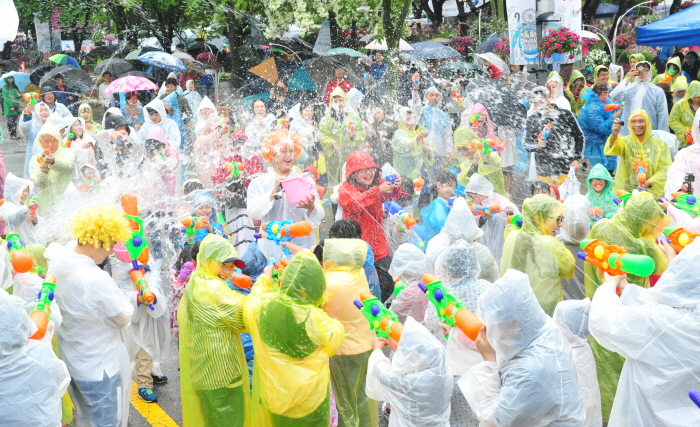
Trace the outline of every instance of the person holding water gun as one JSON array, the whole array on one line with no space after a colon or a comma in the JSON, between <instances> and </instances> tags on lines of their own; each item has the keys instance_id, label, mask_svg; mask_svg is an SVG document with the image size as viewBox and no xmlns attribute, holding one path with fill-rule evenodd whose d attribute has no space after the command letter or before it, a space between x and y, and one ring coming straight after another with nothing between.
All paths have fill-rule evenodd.
<instances>
[{"instance_id":1,"label":"person holding water gun","mask_svg":"<svg viewBox=\"0 0 700 427\"><path fill-rule=\"evenodd\" d=\"M121 331L129 325L134 312L133 302L126 298L109 274L99 267L112 252L115 244L131 239L131 228L122 211L112 206L94 206L83 210L71 219L71 229L74 240L65 245L51 243L45 253L50 265L50 274L56 277L55 300L61 310L62 322L57 334L58 353L66 364L72 380L69 390L76 409L74 422L79 425L118 425L128 422L131 373L131 366L127 349L122 340Z\"/></svg>"},{"instance_id":2,"label":"person holding water gun","mask_svg":"<svg viewBox=\"0 0 700 427\"><path fill-rule=\"evenodd\" d=\"M402 178L413 180L418 177L423 166L429 166L433 165L435 152L431 144L427 141L428 130L423 127L417 127L417 118L415 112L407 107L400 107L397 118L398 128L394 133L391 142L391 146L393 149L393 166Z\"/></svg>"},{"instance_id":3,"label":"person holding water gun","mask_svg":"<svg viewBox=\"0 0 700 427\"><path fill-rule=\"evenodd\" d=\"M24 178L29 180L29 167L31 158L40 151L34 153L34 142L41 128L47 123L52 112L48 105L42 102L37 102L36 105L29 104L24 108L19 125L19 130L24 135L26 154L25 153Z\"/></svg>"},{"instance_id":4,"label":"person holding water gun","mask_svg":"<svg viewBox=\"0 0 700 427\"><path fill-rule=\"evenodd\" d=\"M602 164L609 173L613 174L617 162L617 158L613 156L606 156L603 151L607 137L610 135L610 130L615 119L620 117L622 113L621 109L610 111L607 109L615 104L609 102L609 92L608 83L600 82L593 85L590 90L586 90L582 96L586 103L581 109L577 117L578 122L584 134L586 141L584 154L592 166Z\"/></svg>"},{"instance_id":5,"label":"person holding water gun","mask_svg":"<svg viewBox=\"0 0 700 427\"><path fill-rule=\"evenodd\" d=\"M58 129L51 122L47 122L38 133L34 143L35 148L41 153L33 157L29 165L30 179L37 188L37 192L41 193L42 203L42 212L45 216L51 213L54 205L63 195L68 186L72 181L75 169L76 159L73 150L61 146L61 138Z\"/></svg>"},{"instance_id":6,"label":"person holding water gun","mask_svg":"<svg viewBox=\"0 0 700 427\"><path fill-rule=\"evenodd\" d=\"M693 135L692 128L694 120L700 107L700 81L692 81L689 86L684 97L673 105L669 117L669 126L680 142L679 149L681 149L697 145L698 139Z\"/></svg>"},{"instance_id":7,"label":"person holding water gun","mask_svg":"<svg viewBox=\"0 0 700 427\"><path fill-rule=\"evenodd\" d=\"M25 245L30 245L38 242L35 231L35 225L31 217L31 212L33 209L36 216L36 211L39 207L39 203L29 197L33 193L34 185L31 181L20 178L9 172L5 180L4 197L4 202L0 208L0 211L5 221L5 229L19 234L22 240Z\"/></svg>"},{"instance_id":8,"label":"person holding water gun","mask_svg":"<svg viewBox=\"0 0 700 427\"><path fill-rule=\"evenodd\" d=\"M204 239L209 234L215 234L225 238L227 237L223 228L216 220L217 209L216 208L216 200L207 192L201 190L195 192L190 203L192 210L192 215L182 221L184 233L180 240L180 247L184 248L185 246Z\"/></svg>"}]
</instances>

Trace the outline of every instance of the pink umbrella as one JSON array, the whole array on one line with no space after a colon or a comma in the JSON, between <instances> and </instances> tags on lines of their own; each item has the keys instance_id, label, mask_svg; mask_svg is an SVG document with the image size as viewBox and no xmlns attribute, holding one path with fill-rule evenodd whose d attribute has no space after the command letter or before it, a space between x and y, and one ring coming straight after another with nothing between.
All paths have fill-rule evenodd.
<instances>
[{"instance_id":1,"label":"pink umbrella","mask_svg":"<svg viewBox=\"0 0 700 427\"><path fill-rule=\"evenodd\" d=\"M119 78L115 80L109 85L105 91L105 93L116 93L152 90L158 90L158 87L152 82L146 78L135 76L124 76L126 77Z\"/></svg>"}]
</instances>

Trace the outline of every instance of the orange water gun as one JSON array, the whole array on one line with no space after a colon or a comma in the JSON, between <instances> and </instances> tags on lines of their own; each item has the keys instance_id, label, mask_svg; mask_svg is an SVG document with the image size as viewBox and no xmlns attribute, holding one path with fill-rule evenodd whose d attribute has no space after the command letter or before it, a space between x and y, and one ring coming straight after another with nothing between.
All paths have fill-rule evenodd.
<instances>
[{"instance_id":1,"label":"orange water gun","mask_svg":"<svg viewBox=\"0 0 700 427\"><path fill-rule=\"evenodd\" d=\"M46 157L51 156L51 152L48 150L44 150L39 157L38 155L37 158L37 162L40 164L45 164L45 161Z\"/></svg>"},{"instance_id":2,"label":"orange water gun","mask_svg":"<svg viewBox=\"0 0 700 427\"><path fill-rule=\"evenodd\" d=\"M636 161L633 165L634 170L637 175L637 179L639 183L640 184L644 184L647 182L646 171L646 167L645 162L640 160L641 161Z\"/></svg>"},{"instance_id":3,"label":"orange water gun","mask_svg":"<svg viewBox=\"0 0 700 427\"><path fill-rule=\"evenodd\" d=\"M414 192L413 197L416 198L420 197L421 191L425 184L425 181L421 175L413 181L414 187Z\"/></svg>"},{"instance_id":4,"label":"orange water gun","mask_svg":"<svg viewBox=\"0 0 700 427\"><path fill-rule=\"evenodd\" d=\"M51 316L51 311L50 306L55 297L54 293L56 285L56 278L52 275L48 275L43 282L41 290L38 295L37 305L30 315L30 319L34 322L37 327L37 331L29 338L35 340L40 340L45 336Z\"/></svg>"},{"instance_id":5,"label":"orange water gun","mask_svg":"<svg viewBox=\"0 0 700 427\"><path fill-rule=\"evenodd\" d=\"M670 241L671 245L678 254L681 250L694 241L696 237L699 237L700 235L691 232L681 227L666 227L664 230L664 234Z\"/></svg>"},{"instance_id":6,"label":"orange water gun","mask_svg":"<svg viewBox=\"0 0 700 427\"><path fill-rule=\"evenodd\" d=\"M37 92L28 92L23 94L23 100L32 106L35 106L40 98L40 94Z\"/></svg>"},{"instance_id":7,"label":"orange water gun","mask_svg":"<svg viewBox=\"0 0 700 427\"><path fill-rule=\"evenodd\" d=\"M463 107L463 101L461 96L457 90L453 87L451 89L450 87L450 92L457 102L460 107Z\"/></svg>"},{"instance_id":8,"label":"orange water gun","mask_svg":"<svg viewBox=\"0 0 700 427\"><path fill-rule=\"evenodd\" d=\"M612 111L622 110L622 105L618 103L609 103L604 105L604 110L609 112Z\"/></svg>"}]
</instances>

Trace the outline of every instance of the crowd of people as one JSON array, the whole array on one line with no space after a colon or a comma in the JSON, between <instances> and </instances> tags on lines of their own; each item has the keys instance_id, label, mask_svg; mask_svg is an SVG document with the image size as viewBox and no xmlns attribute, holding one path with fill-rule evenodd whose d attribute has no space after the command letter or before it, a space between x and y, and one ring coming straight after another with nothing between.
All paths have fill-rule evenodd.
<instances>
[{"instance_id":1,"label":"crowd of people","mask_svg":"<svg viewBox=\"0 0 700 427\"><path fill-rule=\"evenodd\" d=\"M2 91L11 139L25 138L26 158L22 177L2 171L0 280L0 417L6 425L127 426L131 380L143 402L158 402L157 390L169 381L163 370L173 343L178 348L183 426L307 426L377 427L381 415L393 426L700 426L700 411L687 396L700 382L700 286L693 266L700 258L700 223L694 206L698 191L700 124L700 84L674 57L652 82L652 65L638 56L626 76L617 64L595 67L592 82L576 70L567 83L554 71L542 86L527 85L522 66L507 67L492 53L477 57L486 77L522 96L523 125L514 129L494 119L516 107L485 105L471 98L464 77L440 78L429 69L391 68L378 51L359 88L338 68L318 99L296 98L282 79L272 87L269 99L256 99L244 109L199 94L196 83L168 76L158 93L106 93L112 77L106 73L98 95L106 113L97 121L91 105L65 95L61 76L43 89L37 104L24 103L9 77ZM424 291L430 277L437 277L448 294L483 324L472 337ZM514 197L526 175L530 195L520 204ZM646 275L627 263L653 263ZM583 193L575 176L589 170ZM579 253L597 241L603 244L582 258ZM666 235L681 226L686 240ZM659 84L678 89L669 100ZM395 87L398 102L383 95Z\"/></svg>"}]
</instances>

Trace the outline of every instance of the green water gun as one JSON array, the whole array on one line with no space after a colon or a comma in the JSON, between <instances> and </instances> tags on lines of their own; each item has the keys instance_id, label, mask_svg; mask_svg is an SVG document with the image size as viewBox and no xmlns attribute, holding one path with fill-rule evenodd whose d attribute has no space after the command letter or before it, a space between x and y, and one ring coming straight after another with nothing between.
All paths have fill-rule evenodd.
<instances>
[{"instance_id":1,"label":"green water gun","mask_svg":"<svg viewBox=\"0 0 700 427\"><path fill-rule=\"evenodd\" d=\"M464 306L462 302L451 294L441 280L435 276L430 274L424 274L422 281L418 283L418 286L426 295L435 308L439 318L448 325L457 327L468 337L473 341L476 340L483 325L479 318Z\"/></svg>"},{"instance_id":2,"label":"green water gun","mask_svg":"<svg viewBox=\"0 0 700 427\"><path fill-rule=\"evenodd\" d=\"M380 337L390 338L397 342L399 342L403 328L396 315L390 311L380 302L378 298L368 293L361 292L361 300L354 300L354 305L359 309L369 322L370 329Z\"/></svg>"}]
</instances>

